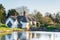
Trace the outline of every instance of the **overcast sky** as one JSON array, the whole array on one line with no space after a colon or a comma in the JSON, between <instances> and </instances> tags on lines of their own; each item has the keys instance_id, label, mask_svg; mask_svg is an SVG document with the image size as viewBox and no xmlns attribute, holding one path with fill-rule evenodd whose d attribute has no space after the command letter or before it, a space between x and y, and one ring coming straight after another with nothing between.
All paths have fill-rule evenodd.
<instances>
[{"instance_id":1,"label":"overcast sky","mask_svg":"<svg viewBox=\"0 0 60 40\"><path fill-rule=\"evenodd\" d=\"M30 11L37 10L43 13L48 12L54 13L55 11L55 13L59 11L60 11L60 0L0 0L0 3L4 5L2 6L4 6L6 10L13 8L21 7L22 6L27 6Z\"/></svg>"}]
</instances>

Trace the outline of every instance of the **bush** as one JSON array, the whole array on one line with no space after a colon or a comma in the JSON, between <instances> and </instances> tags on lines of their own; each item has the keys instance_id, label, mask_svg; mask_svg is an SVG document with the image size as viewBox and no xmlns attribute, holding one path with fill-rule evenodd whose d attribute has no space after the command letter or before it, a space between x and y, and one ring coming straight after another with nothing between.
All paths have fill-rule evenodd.
<instances>
[{"instance_id":1,"label":"bush","mask_svg":"<svg viewBox=\"0 0 60 40\"><path fill-rule=\"evenodd\" d=\"M0 28L1 27L5 27L6 28L8 27L4 24L1 24Z\"/></svg>"},{"instance_id":2,"label":"bush","mask_svg":"<svg viewBox=\"0 0 60 40\"><path fill-rule=\"evenodd\" d=\"M49 31L53 31L57 28L54 26L48 26L47 29Z\"/></svg>"},{"instance_id":3,"label":"bush","mask_svg":"<svg viewBox=\"0 0 60 40\"><path fill-rule=\"evenodd\" d=\"M40 23L38 21L36 24L37 27L40 27Z\"/></svg>"},{"instance_id":4,"label":"bush","mask_svg":"<svg viewBox=\"0 0 60 40\"><path fill-rule=\"evenodd\" d=\"M44 24L44 27L48 27L49 26L46 22L46 24Z\"/></svg>"},{"instance_id":5,"label":"bush","mask_svg":"<svg viewBox=\"0 0 60 40\"><path fill-rule=\"evenodd\" d=\"M55 26L60 27L60 24L57 24L56 22Z\"/></svg>"}]
</instances>

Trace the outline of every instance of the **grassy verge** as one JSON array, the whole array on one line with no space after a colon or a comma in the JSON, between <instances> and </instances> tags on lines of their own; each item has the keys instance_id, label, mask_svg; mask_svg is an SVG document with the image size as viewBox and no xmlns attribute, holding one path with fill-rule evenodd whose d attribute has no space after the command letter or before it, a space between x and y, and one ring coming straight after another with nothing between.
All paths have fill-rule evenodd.
<instances>
[{"instance_id":1,"label":"grassy verge","mask_svg":"<svg viewBox=\"0 0 60 40\"><path fill-rule=\"evenodd\" d=\"M11 29L14 31L25 31L25 29L15 28Z\"/></svg>"},{"instance_id":2,"label":"grassy verge","mask_svg":"<svg viewBox=\"0 0 60 40\"><path fill-rule=\"evenodd\" d=\"M16 31L25 31L25 29L15 28L9 28L1 27L0 29L0 33L4 33L7 32L5 33Z\"/></svg>"},{"instance_id":3,"label":"grassy verge","mask_svg":"<svg viewBox=\"0 0 60 40\"><path fill-rule=\"evenodd\" d=\"M0 33L4 32L8 32L13 31L9 28L1 27L0 29Z\"/></svg>"}]
</instances>

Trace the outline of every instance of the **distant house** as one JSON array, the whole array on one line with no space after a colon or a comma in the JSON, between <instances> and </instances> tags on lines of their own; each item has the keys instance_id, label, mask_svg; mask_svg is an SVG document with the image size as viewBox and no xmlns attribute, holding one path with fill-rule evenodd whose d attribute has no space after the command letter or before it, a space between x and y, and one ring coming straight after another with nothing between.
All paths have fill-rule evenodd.
<instances>
[{"instance_id":1,"label":"distant house","mask_svg":"<svg viewBox=\"0 0 60 40\"><path fill-rule=\"evenodd\" d=\"M23 15L19 16L10 16L6 21L6 25L11 28L16 28L14 27L21 28L25 28L29 29L30 27L30 25L36 25L36 21L35 18L26 16L26 13L24 11Z\"/></svg>"},{"instance_id":2,"label":"distant house","mask_svg":"<svg viewBox=\"0 0 60 40\"><path fill-rule=\"evenodd\" d=\"M6 26L8 26L10 28L18 27L17 26L18 23L16 19L11 16L12 17L7 18L6 22Z\"/></svg>"},{"instance_id":3,"label":"distant house","mask_svg":"<svg viewBox=\"0 0 60 40\"><path fill-rule=\"evenodd\" d=\"M18 28L24 28L29 27L29 20L24 16L17 16L18 26Z\"/></svg>"},{"instance_id":4,"label":"distant house","mask_svg":"<svg viewBox=\"0 0 60 40\"><path fill-rule=\"evenodd\" d=\"M6 21L6 25L11 28L17 27L18 28L28 28L29 30L30 25L28 24L35 25L36 25L36 21L34 20L32 19L34 18L30 18L23 16L17 16L16 19L15 19L11 17L9 17Z\"/></svg>"}]
</instances>

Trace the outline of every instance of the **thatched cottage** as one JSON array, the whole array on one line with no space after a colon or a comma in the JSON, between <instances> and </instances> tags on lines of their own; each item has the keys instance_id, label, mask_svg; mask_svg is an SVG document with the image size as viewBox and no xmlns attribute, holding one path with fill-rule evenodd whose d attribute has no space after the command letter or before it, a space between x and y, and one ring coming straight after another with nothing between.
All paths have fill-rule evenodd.
<instances>
[{"instance_id":1,"label":"thatched cottage","mask_svg":"<svg viewBox=\"0 0 60 40\"><path fill-rule=\"evenodd\" d=\"M26 15L25 11L22 16L10 16L6 21L6 25L11 28L16 28L14 27L19 28L25 28L29 29L30 27L30 25L36 25L36 21L35 18L26 16Z\"/></svg>"}]
</instances>

